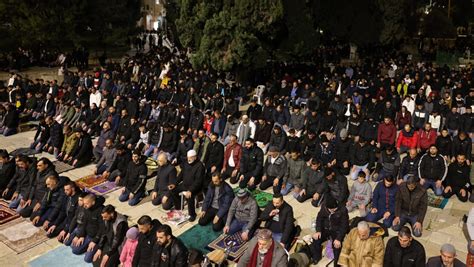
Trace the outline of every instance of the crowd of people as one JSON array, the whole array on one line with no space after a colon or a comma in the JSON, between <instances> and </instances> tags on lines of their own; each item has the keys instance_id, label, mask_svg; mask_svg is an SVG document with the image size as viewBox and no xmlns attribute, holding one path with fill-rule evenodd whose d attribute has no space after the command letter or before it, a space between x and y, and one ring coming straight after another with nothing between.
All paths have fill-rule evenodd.
<instances>
[{"instance_id":1,"label":"crowd of people","mask_svg":"<svg viewBox=\"0 0 474 267\"><path fill-rule=\"evenodd\" d=\"M228 75L208 69L194 70L185 54L157 44L148 51L126 59L123 64L109 64L92 72L82 71L66 74L61 85L56 81L29 81L12 74L5 91L0 96L0 131L6 136L16 134L20 121L39 121L31 148L38 153L46 152L76 168L94 164L94 172L122 187L119 200L135 207L150 193L153 204L166 210L183 208L186 203L190 221L203 225L212 224L212 229L227 234L239 233L249 246L237 266L285 266L298 263L302 256L312 263L320 262L322 242L329 241L334 253L334 264L342 266L423 266L427 260L423 246L413 238L422 236L428 205L428 194L474 202L470 174L472 154L474 89L472 83L474 72L471 66L456 70L426 62L412 62L400 56L367 58L355 66L330 65L313 68L272 66L246 109L244 105L252 91L240 83L227 80ZM57 174L51 160L20 155L13 158L4 150L0 153L2 198L10 201L10 207L46 230L48 235L71 247L74 254L85 254L85 261L104 266L116 266L121 262L126 266L186 266L193 255L173 233L170 227L144 214L130 229L126 217L104 202L104 198L83 192L68 178ZM305 250L297 251L294 258L286 254L300 233L291 205L287 201L289 197L319 208L314 231ZM427 266L462 266L452 245L444 244L439 255L428 260ZM261 211L249 191L266 190L272 187L273 200ZM381 237L372 235L371 228L374 223L385 229L391 228L399 233L385 245ZM153 189L145 187L150 176L145 161L150 158L158 163ZM472 214L467 221L469 252L474 252ZM348 218L355 211L361 221L351 229ZM202 201L201 213L196 211L196 203ZM235 194L231 184L239 187Z\"/></svg>"}]
</instances>

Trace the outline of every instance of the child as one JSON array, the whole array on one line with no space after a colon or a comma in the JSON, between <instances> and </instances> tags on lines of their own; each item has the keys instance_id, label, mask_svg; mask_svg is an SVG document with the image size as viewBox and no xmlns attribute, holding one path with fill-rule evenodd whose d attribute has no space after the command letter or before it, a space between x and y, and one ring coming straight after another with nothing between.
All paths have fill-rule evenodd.
<instances>
[{"instance_id":1,"label":"child","mask_svg":"<svg viewBox=\"0 0 474 267\"><path fill-rule=\"evenodd\" d=\"M135 252L138 242L138 235L139 233L137 228L136 227L132 227L127 231L126 236L127 239L122 250L120 257L120 263L121 261L123 267L131 267Z\"/></svg>"},{"instance_id":2,"label":"child","mask_svg":"<svg viewBox=\"0 0 474 267\"><path fill-rule=\"evenodd\" d=\"M346 207L349 212L352 212L355 208L359 209L361 217L365 217L367 212L366 207L370 201L372 197L372 188L370 184L366 180L366 174L363 170L358 173L358 178L353 184L351 188L350 195L346 204Z\"/></svg>"}]
</instances>

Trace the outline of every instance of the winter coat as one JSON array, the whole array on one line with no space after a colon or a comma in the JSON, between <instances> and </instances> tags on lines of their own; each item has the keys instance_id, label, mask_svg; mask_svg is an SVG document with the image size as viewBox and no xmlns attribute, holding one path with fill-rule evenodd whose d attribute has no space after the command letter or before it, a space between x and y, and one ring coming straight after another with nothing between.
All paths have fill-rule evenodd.
<instances>
[{"instance_id":1,"label":"winter coat","mask_svg":"<svg viewBox=\"0 0 474 267\"><path fill-rule=\"evenodd\" d=\"M279 228L282 232L281 243L286 244L291 242L292 235L294 232L295 225L294 223L295 221L293 213L293 208L287 202L283 202L283 203L278 209L279 211L278 216L278 220L274 222L274 216L270 216L270 214L275 208L272 202L269 202L262 212L260 216L260 220L265 222L265 228L271 229L270 224L275 223L279 224Z\"/></svg>"},{"instance_id":2,"label":"winter coat","mask_svg":"<svg viewBox=\"0 0 474 267\"><path fill-rule=\"evenodd\" d=\"M378 128L377 138L377 142L383 144L388 144L393 145L395 142L397 131L396 126L391 123L389 124L381 123Z\"/></svg>"},{"instance_id":3,"label":"winter coat","mask_svg":"<svg viewBox=\"0 0 474 267\"><path fill-rule=\"evenodd\" d=\"M260 148L255 145L249 149L243 147L242 156L240 160L240 173L245 175L246 173L250 176L256 177L260 177L262 175L263 169L263 160L264 156L263 152Z\"/></svg>"},{"instance_id":4,"label":"winter coat","mask_svg":"<svg viewBox=\"0 0 474 267\"><path fill-rule=\"evenodd\" d=\"M270 267L284 267L288 266L288 256L284 248L277 242L273 241L274 242L274 246L271 263ZM239 260L237 267L245 267L249 266L254 248L258 245L257 242L257 237L253 237L248 243L248 247L242 256ZM262 266L258 264L264 264L261 260L257 258L257 266Z\"/></svg>"},{"instance_id":5,"label":"winter coat","mask_svg":"<svg viewBox=\"0 0 474 267\"><path fill-rule=\"evenodd\" d=\"M439 154L435 155L436 156L432 157L428 151L427 153L422 156L419 163L418 170L418 174L420 178L424 179L428 179L433 181L444 180L446 176L448 169L448 165L443 156Z\"/></svg>"},{"instance_id":6,"label":"winter coat","mask_svg":"<svg viewBox=\"0 0 474 267\"><path fill-rule=\"evenodd\" d=\"M145 189L147 178L147 173L148 171L146 165L145 166L146 157L141 157L138 163L131 161L129 162L124 179L124 185L127 190L136 195L137 193L145 191Z\"/></svg>"},{"instance_id":7,"label":"winter coat","mask_svg":"<svg viewBox=\"0 0 474 267\"><path fill-rule=\"evenodd\" d=\"M365 240L361 240L358 235L358 228L353 228L344 240L341 252L338 263L339 265L355 267L374 267L383 266L384 244L381 236L371 236Z\"/></svg>"},{"instance_id":8,"label":"winter coat","mask_svg":"<svg viewBox=\"0 0 474 267\"><path fill-rule=\"evenodd\" d=\"M385 212L389 211L392 216L395 212L395 202L396 194L398 190L398 185L394 184L391 186L387 188L382 180L381 182L377 183L377 184L373 192L372 205L374 207L379 211L377 212L381 212L385 213Z\"/></svg>"},{"instance_id":9,"label":"winter coat","mask_svg":"<svg viewBox=\"0 0 474 267\"><path fill-rule=\"evenodd\" d=\"M234 198L234 193L230 185L224 182L219 189L218 204L219 208L216 215L220 218L224 219L227 218L227 214ZM215 187L212 183L208 187L203 203L202 207L202 211L207 211L211 206L212 208L212 203L214 199L215 193Z\"/></svg>"},{"instance_id":10,"label":"winter coat","mask_svg":"<svg viewBox=\"0 0 474 267\"><path fill-rule=\"evenodd\" d=\"M423 223L426 214L428 202L427 197L427 193L425 189L419 184L417 184L415 189L411 192L409 190L406 183L402 183L399 187L396 194L395 209L395 217L406 216L415 216L417 222Z\"/></svg>"},{"instance_id":11,"label":"winter coat","mask_svg":"<svg viewBox=\"0 0 474 267\"><path fill-rule=\"evenodd\" d=\"M396 146L398 150L402 146L409 148L418 148L419 140L419 135L418 131L414 131L412 128L410 132L406 132L403 128L399 133Z\"/></svg>"},{"instance_id":12,"label":"winter coat","mask_svg":"<svg viewBox=\"0 0 474 267\"><path fill-rule=\"evenodd\" d=\"M173 236L168 246L167 244L167 249L169 249L169 258L167 258L169 266L178 267L188 267L188 250L181 240ZM157 267L162 266L161 259L164 252L165 247L161 246L158 242L155 242L152 252L152 260L151 267Z\"/></svg>"},{"instance_id":13,"label":"winter coat","mask_svg":"<svg viewBox=\"0 0 474 267\"><path fill-rule=\"evenodd\" d=\"M437 136L436 131L433 129L427 132L423 129L420 129L419 132L419 148L425 150L429 149L430 146L435 144Z\"/></svg>"},{"instance_id":14,"label":"winter coat","mask_svg":"<svg viewBox=\"0 0 474 267\"><path fill-rule=\"evenodd\" d=\"M282 155L280 154L275 160L273 164L271 161L271 157L267 157L264 167L264 176L266 176L276 178L280 178L280 179L284 176L285 176L287 169L287 162L286 158Z\"/></svg>"},{"instance_id":15,"label":"winter coat","mask_svg":"<svg viewBox=\"0 0 474 267\"><path fill-rule=\"evenodd\" d=\"M303 179L303 174L305 170L306 164L306 162L300 158L296 160L289 158L287 161L287 169L285 172L284 180L283 184L290 183L299 187L301 187Z\"/></svg>"},{"instance_id":16,"label":"winter coat","mask_svg":"<svg viewBox=\"0 0 474 267\"><path fill-rule=\"evenodd\" d=\"M161 224L158 220L154 219L152 222L152 229L145 234L141 232L138 237L138 241L133 258L132 265L134 267L150 267L152 263L152 258L154 251L154 246L156 242L156 231Z\"/></svg>"},{"instance_id":17,"label":"winter coat","mask_svg":"<svg viewBox=\"0 0 474 267\"><path fill-rule=\"evenodd\" d=\"M417 240L413 239L408 247L402 248L399 241L398 242L398 237L393 237L388 240L385 252L383 266L386 267L397 267L401 266L406 267L425 267L426 257L425 250L423 246Z\"/></svg>"},{"instance_id":18,"label":"winter coat","mask_svg":"<svg viewBox=\"0 0 474 267\"><path fill-rule=\"evenodd\" d=\"M440 155L451 157L453 152L452 149L453 142L451 137L452 136L448 135L445 137L441 135L439 135L436 139L436 140L435 144L438 150L439 154L442 154Z\"/></svg>"},{"instance_id":19,"label":"winter coat","mask_svg":"<svg viewBox=\"0 0 474 267\"><path fill-rule=\"evenodd\" d=\"M190 164L188 162L184 162L182 166L181 172L180 172L178 177L178 181L182 181L183 188L189 191L194 195L198 194L201 190L205 177L205 173L206 171L203 163L198 160L196 160Z\"/></svg>"},{"instance_id":20,"label":"winter coat","mask_svg":"<svg viewBox=\"0 0 474 267\"><path fill-rule=\"evenodd\" d=\"M343 207L338 208L332 215L327 208L326 208L324 204L318 213L316 219L316 227L315 231L323 234L329 236L333 240L343 241L346 235L349 230L349 218L347 208Z\"/></svg>"}]
</instances>

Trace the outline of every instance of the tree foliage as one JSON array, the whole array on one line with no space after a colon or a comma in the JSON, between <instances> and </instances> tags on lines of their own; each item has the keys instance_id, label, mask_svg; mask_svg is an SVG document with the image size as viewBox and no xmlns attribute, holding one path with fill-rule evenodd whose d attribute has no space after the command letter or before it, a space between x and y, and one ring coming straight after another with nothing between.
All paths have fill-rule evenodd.
<instances>
[{"instance_id":1,"label":"tree foliage","mask_svg":"<svg viewBox=\"0 0 474 267\"><path fill-rule=\"evenodd\" d=\"M26 0L22 1L8 0L2 0L0 4L0 17L3 23L0 27L0 31L8 35L10 40L24 47L59 47L77 45L103 47L125 44L127 36L136 32L136 23L140 17L140 0ZM0 46L5 45L5 40L1 40Z\"/></svg>"}]
</instances>

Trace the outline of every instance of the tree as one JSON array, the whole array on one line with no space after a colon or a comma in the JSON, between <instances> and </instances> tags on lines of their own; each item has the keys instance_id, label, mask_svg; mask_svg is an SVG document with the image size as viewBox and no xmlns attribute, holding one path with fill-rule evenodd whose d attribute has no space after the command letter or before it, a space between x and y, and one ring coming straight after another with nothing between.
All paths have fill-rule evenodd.
<instances>
[{"instance_id":1,"label":"tree","mask_svg":"<svg viewBox=\"0 0 474 267\"><path fill-rule=\"evenodd\" d=\"M382 28L379 39L382 44L388 44L400 41L404 37L405 37L408 31L408 21L409 17L413 15L414 10L410 8L410 3L406 0L377 0L377 4L380 11L381 20L382 24Z\"/></svg>"},{"instance_id":2,"label":"tree","mask_svg":"<svg viewBox=\"0 0 474 267\"><path fill-rule=\"evenodd\" d=\"M27 0L23 1L3 0L0 4L0 17L4 23L0 29L7 32L12 40L23 47L34 48L39 46L52 48L69 47L73 45L79 46L106 47L113 45L121 45L126 43L127 36L136 32L136 22L140 17L140 0L45 0L39 1ZM5 40L1 40L0 46L5 45Z\"/></svg>"}]
</instances>

